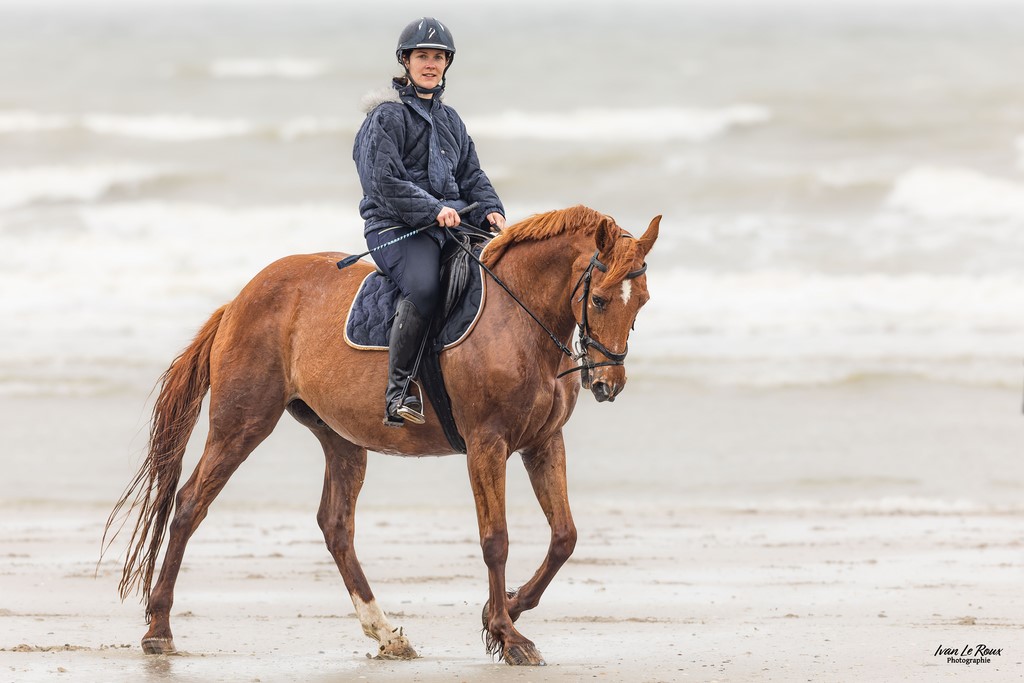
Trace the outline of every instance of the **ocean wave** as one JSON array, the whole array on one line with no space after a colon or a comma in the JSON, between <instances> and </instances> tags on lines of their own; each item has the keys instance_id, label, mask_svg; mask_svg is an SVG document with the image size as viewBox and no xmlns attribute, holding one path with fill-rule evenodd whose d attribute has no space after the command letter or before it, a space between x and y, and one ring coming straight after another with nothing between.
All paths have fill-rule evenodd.
<instances>
[{"instance_id":1,"label":"ocean wave","mask_svg":"<svg viewBox=\"0 0 1024 683\"><path fill-rule=\"evenodd\" d=\"M838 190L865 188L879 188L888 187L892 181L897 161L888 159L857 159L843 161L817 166L811 170L812 178L818 185L827 189Z\"/></svg>"},{"instance_id":2,"label":"ocean wave","mask_svg":"<svg viewBox=\"0 0 1024 683\"><path fill-rule=\"evenodd\" d=\"M716 384L766 387L841 383L874 376L911 376L965 384L1019 387L1024 371L1024 274L835 274L772 270L724 272L678 268L669 270L654 262L647 275L652 298L639 317L630 341L629 376L665 376ZM111 362L159 365L167 362L211 311L230 298L265 265L286 254L333 250L356 252L363 247L362 223L353 207L341 204L295 204L237 207L162 201L133 201L67 206L37 206L20 210L17 220L33 229L0 229L0 289L20 294L0 300L0 314L7 322L8 340L0 357L11 367L31 367L31 359L50 359L55 370L44 377L88 376L93 365ZM82 193L120 181L131 182L145 171L129 169L122 174L108 173L89 188L75 175L69 191Z\"/></svg>"},{"instance_id":3,"label":"ocean wave","mask_svg":"<svg viewBox=\"0 0 1024 683\"><path fill-rule=\"evenodd\" d=\"M327 74L330 68L329 64L319 60L281 57L270 59L218 59L209 64L208 72L213 78L228 79L262 79L267 78L293 80L306 80L318 78Z\"/></svg>"},{"instance_id":4,"label":"ocean wave","mask_svg":"<svg viewBox=\"0 0 1024 683\"><path fill-rule=\"evenodd\" d=\"M662 258L670 255L676 264L705 270L744 271L784 270L844 273L883 273L958 274L970 277L976 274L1018 274L1024 258L1024 230L1020 220L932 218L915 215L894 207L882 207L867 215L808 214L797 211L769 212L691 213L662 233L657 252Z\"/></svg>"},{"instance_id":5,"label":"ocean wave","mask_svg":"<svg viewBox=\"0 0 1024 683\"><path fill-rule=\"evenodd\" d=\"M874 376L908 376L970 384L1016 386L1021 382L1024 353L1024 275L979 276L906 274L902 275L861 274L845 275L766 271L728 274L678 270L663 274L652 268L648 275L653 298L640 315L630 346L637 360L630 369L714 383L765 386L839 383Z\"/></svg>"},{"instance_id":6,"label":"ocean wave","mask_svg":"<svg viewBox=\"0 0 1024 683\"><path fill-rule=\"evenodd\" d=\"M90 113L77 115L42 113L30 111L0 111L0 135L35 134L69 131L80 131L101 136L121 137L168 143L186 143L258 136L275 137L287 141L318 135L341 135L351 138L360 123L356 118L297 117L278 123L271 122L259 123L243 118L216 118L181 114L124 115L120 114Z\"/></svg>"},{"instance_id":7,"label":"ocean wave","mask_svg":"<svg viewBox=\"0 0 1024 683\"><path fill-rule=\"evenodd\" d=\"M77 115L42 113L23 110L0 112L0 134L39 133L73 130L83 130L94 134L143 139L166 142L188 142L249 135L259 130L255 124L243 119L221 119L202 117L186 114L162 114L133 116L118 114L92 113Z\"/></svg>"},{"instance_id":8,"label":"ocean wave","mask_svg":"<svg viewBox=\"0 0 1024 683\"><path fill-rule=\"evenodd\" d=\"M474 137L486 138L576 142L661 142L673 140L700 142L722 135L733 129L761 124L771 119L771 112L765 107L741 104L719 109L678 108L622 109L590 109L567 112L529 113L510 111L499 115L475 117L466 122ZM259 135L276 136L285 140L321 135L353 135L359 124L358 117L327 117L299 116L280 122L257 122L243 118L215 118L184 114L162 113L139 115L108 113L67 114L26 111L0 112L0 134L43 133L71 130L83 130L90 133L167 142L190 142Z\"/></svg>"},{"instance_id":9,"label":"ocean wave","mask_svg":"<svg viewBox=\"0 0 1024 683\"><path fill-rule=\"evenodd\" d=\"M678 269L665 273L652 268L648 278L652 291L665 293L659 298L654 298L644 312L657 316L659 332L666 333L681 330L716 330L735 335L768 334L792 330L804 333L820 330L834 330L846 333L924 333L977 330L1024 332L1024 321L1019 314L1024 308L1024 275L894 274L867 273L855 274L833 274L766 270L737 273L721 273Z\"/></svg>"},{"instance_id":10,"label":"ocean wave","mask_svg":"<svg viewBox=\"0 0 1024 683\"><path fill-rule=\"evenodd\" d=\"M897 178L895 185L887 200L888 206L927 218L973 219L990 220L1024 220L1024 184L989 176L969 168L922 166L911 169Z\"/></svg>"},{"instance_id":11,"label":"ocean wave","mask_svg":"<svg viewBox=\"0 0 1024 683\"><path fill-rule=\"evenodd\" d=\"M765 123L772 118L771 110L760 105L739 104L716 109L672 107L657 107L642 109L583 109L567 112L530 113L510 111L497 115L474 117L467 121L467 126L478 138L521 139L580 142L658 142L676 140L700 142L722 135L732 129Z\"/></svg>"},{"instance_id":12,"label":"ocean wave","mask_svg":"<svg viewBox=\"0 0 1024 683\"><path fill-rule=\"evenodd\" d=\"M722 135L734 129L761 124L771 119L770 110L756 105L737 105L720 109L653 108L649 109L595 109L533 114L511 111L494 116L474 117L466 122L476 138L609 143L682 141L701 142ZM353 135L360 124L358 117L332 117L298 116L279 122L258 122L243 118L214 118L189 114L159 113L144 115L130 115L109 113L61 114L21 110L0 112L0 134L33 134L80 130L97 135L125 137L163 142L189 142L257 136L275 136L287 141L314 136Z\"/></svg>"},{"instance_id":13,"label":"ocean wave","mask_svg":"<svg viewBox=\"0 0 1024 683\"><path fill-rule=\"evenodd\" d=\"M155 201L141 201L69 206L42 206L23 210L16 218L0 219L0 290L19 294L0 298L0 315L5 321L5 343L0 351L0 393L103 393L141 378L151 385L154 367L168 363L215 308L230 299L263 267L286 254L363 248L362 223L353 206L299 204L238 207Z\"/></svg>"},{"instance_id":14,"label":"ocean wave","mask_svg":"<svg viewBox=\"0 0 1024 683\"><path fill-rule=\"evenodd\" d=\"M647 354L638 343L631 342L631 353L627 367L628 377L640 379L672 380L716 387L737 387L754 389L799 388L852 385L882 379L902 379L968 387L981 387L1018 390L1024 380L1024 365L1021 353L1006 352L1003 357L984 359L957 357L925 359L879 356L875 358L843 354L831 355L795 354L786 355L769 351L760 356L752 346L744 358L735 353L719 358L699 354L685 355L685 350L669 353L663 350L660 356Z\"/></svg>"},{"instance_id":15,"label":"ocean wave","mask_svg":"<svg viewBox=\"0 0 1024 683\"><path fill-rule=\"evenodd\" d=\"M113 165L95 165L75 167L67 166L46 166L4 169L0 169L0 210L6 210L44 201L94 201L117 189L134 188L174 175L172 170L139 165L117 164Z\"/></svg>"},{"instance_id":16,"label":"ocean wave","mask_svg":"<svg viewBox=\"0 0 1024 683\"><path fill-rule=\"evenodd\" d=\"M47 114L24 110L15 110L13 111L0 111L0 134L35 133L54 131L66 129L73 125L73 117L60 114Z\"/></svg>"},{"instance_id":17,"label":"ocean wave","mask_svg":"<svg viewBox=\"0 0 1024 683\"><path fill-rule=\"evenodd\" d=\"M287 141L319 136L339 136L350 137L354 135L356 127L352 120L326 117L314 117L310 116L290 119L282 124L277 128L277 135Z\"/></svg>"},{"instance_id":18,"label":"ocean wave","mask_svg":"<svg viewBox=\"0 0 1024 683\"><path fill-rule=\"evenodd\" d=\"M167 114L147 116L130 116L111 114L89 114L81 117L79 125L86 130L101 135L111 135L167 142L184 142L210 140L250 135L258 131L257 125L243 119L218 119L199 117L191 115L177 115Z\"/></svg>"}]
</instances>

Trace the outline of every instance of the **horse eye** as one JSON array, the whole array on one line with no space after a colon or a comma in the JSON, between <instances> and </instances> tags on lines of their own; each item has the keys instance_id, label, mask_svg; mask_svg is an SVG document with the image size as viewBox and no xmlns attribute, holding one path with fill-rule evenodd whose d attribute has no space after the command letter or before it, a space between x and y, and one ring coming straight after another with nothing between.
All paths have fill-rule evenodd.
<instances>
[{"instance_id":1,"label":"horse eye","mask_svg":"<svg viewBox=\"0 0 1024 683\"><path fill-rule=\"evenodd\" d=\"M592 301L595 307L600 310L604 309L607 303L607 301L603 298L596 295L592 297Z\"/></svg>"}]
</instances>

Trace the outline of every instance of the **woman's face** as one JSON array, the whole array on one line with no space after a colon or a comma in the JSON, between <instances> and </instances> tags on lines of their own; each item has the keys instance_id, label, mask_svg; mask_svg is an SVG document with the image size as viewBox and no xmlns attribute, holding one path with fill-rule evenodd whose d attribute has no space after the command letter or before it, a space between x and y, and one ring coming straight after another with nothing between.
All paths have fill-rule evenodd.
<instances>
[{"instance_id":1,"label":"woman's face","mask_svg":"<svg viewBox=\"0 0 1024 683\"><path fill-rule=\"evenodd\" d=\"M430 89L439 85L447 65L447 54L444 50L425 48L420 48L412 51L405 63L414 84L424 89Z\"/></svg>"}]
</instances>

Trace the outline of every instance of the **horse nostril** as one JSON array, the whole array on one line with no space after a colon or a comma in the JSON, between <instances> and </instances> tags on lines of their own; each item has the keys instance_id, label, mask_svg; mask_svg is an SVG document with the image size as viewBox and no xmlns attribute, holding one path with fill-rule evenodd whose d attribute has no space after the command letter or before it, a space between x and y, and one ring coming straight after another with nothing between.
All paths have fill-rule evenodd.
<instances>
[{"instance_id":1,"label":"horse nostril","mask_svg":"<svg viewBox=\"0 0 1024 683\"><path fill-rule=\"evenodd\" d=\"M592 391L599 402L609 400L610 396L609 386L603 381L593 383L592 387Z\"/></svg>"}]
</instances>

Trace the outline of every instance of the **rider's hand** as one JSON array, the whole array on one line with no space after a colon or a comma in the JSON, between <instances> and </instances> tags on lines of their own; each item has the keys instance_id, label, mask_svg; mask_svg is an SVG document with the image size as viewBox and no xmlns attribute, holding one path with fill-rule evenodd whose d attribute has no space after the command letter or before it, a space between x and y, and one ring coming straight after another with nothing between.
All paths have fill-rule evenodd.
<instances>
[{"instance_id":1,"label":"rider's hand","mask_svg":"<svg viewBox=\"0 0 1024 683\"><path fill-rule=\"evenodd\" d=\"M506 223L505 217L501 213L493 212L486 216L492 232L499 232L505 229Z\"/></svg>"},{"instance_id":2,"label":"rider's hand","mask_svg":"<svg viewBox=\"0 0 1024 683\"><path fill-rule=\"evenodd\" d=\"M461 218L457 211L450 207L443 207L437 217L437 222L440 227L457 227L461 222Z\"/></svg>"}]
</instances>

